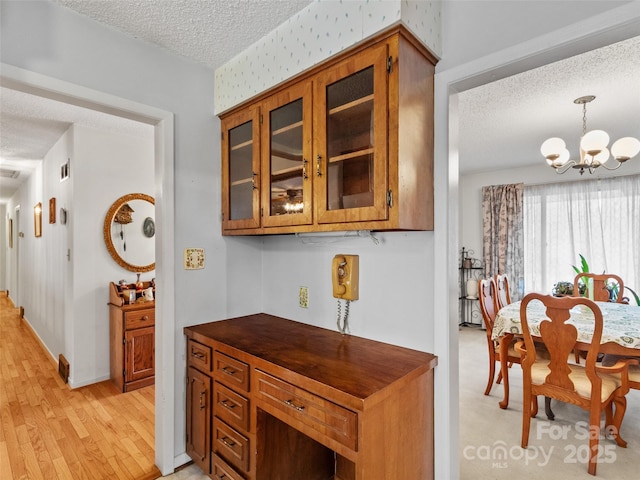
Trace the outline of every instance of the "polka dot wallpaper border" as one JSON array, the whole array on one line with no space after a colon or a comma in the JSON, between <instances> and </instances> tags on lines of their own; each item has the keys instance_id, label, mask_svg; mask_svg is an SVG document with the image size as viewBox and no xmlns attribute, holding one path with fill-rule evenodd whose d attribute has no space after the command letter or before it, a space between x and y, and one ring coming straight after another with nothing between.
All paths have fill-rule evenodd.
<instances>
[{"instance_id":1,"label":"polka dot wallpaper border","mask_svg":"<svg viewBox=\"0 0 640 480\"><path fill-rule=\"evenodd\" d=\"M419 0L317 0L215 71L215 112L220 113L276 85L401 20L438 57L441 51L440 16L440 2Z\"/></svg>"}]
</instances>

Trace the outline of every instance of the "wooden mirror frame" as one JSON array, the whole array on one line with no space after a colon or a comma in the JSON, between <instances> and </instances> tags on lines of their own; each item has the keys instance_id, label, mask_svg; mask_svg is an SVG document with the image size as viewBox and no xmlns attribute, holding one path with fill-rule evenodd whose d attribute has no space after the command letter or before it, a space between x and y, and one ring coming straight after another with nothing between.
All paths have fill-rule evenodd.
<instances>
[{"instance_id":1,"label":"wooden mirror frame","mask_svg":"<svg viewBox=\"0 0 640 480\"><path fill-rule=\"evenodd\" d=\"M121 267L133 272L147 272L155 269L155 262L148 265L142 266L134 265L125 261L117 252L111 237L111 228L115 215L124 204L133 200L143 200L155 205L155 199L148 195L140 193L131 193L123 196L117 199L110 207L105 217L103 233L105 244L110 255Z\"/></svg>"}]
</instances>

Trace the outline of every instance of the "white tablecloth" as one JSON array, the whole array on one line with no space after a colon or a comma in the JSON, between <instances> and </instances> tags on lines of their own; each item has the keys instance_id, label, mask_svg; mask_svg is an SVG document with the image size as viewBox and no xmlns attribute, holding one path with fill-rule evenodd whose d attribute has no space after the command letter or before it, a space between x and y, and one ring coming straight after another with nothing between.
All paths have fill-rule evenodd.
<instances>
[{"instance_id":1,"label":"white tablecloth","mask_svg":"<svg viewBox=\"0 0 640 480\"><path fill-rule=\"evenodd\" d=\"M603 314L603 330L601 344L614 342L627 348L640 349L640 306L606 302L596 302ZM520 319L520 300L504 307L497 313L491 337L495 340L505 333L522 334ZM568 322L574 324L578 331L578 342L591 343L594 320L592 312L588 309L578 306L571 310L571 316ZM539 324L545 316L545 307L540 301L533 300L528 304L528 319L531 332L534 336L539 336Z\"/></svg>"}]
</instances>

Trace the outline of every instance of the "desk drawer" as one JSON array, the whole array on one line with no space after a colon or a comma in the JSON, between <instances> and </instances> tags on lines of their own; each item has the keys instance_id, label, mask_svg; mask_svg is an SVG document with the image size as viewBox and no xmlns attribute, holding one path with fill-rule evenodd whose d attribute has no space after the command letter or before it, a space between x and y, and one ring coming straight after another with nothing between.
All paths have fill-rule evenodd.
<instances>
[{"instance_id":1,"label":"desk drawer","mask_svg":"<svg viewBox=\"0 0 640 480\"><path fill-rule=\"evenodd\" d=\"M214 362L214 377L217 379L234 388L238 388L248 392L249 390L249 381L250 369L249 365L241 361L226 355L218 351L216 351Z\"/></svg>"},{"instance_id":2,"label":"desk drawer","mask_svg":"<svg viewBox=\"0 0 640 480\"><path fill-rule=\"evenodd\" d=\"M249 457L250 453L249 446L249 439L247 438L225 423L217 418L214 418L213 425L213 451L230 463L246 472L249 470Z\"/></svg>"},{"instance_id":3,"label":"desk drawer","mask_svg":"<svg viewBox=\"0 0 640 480\"><path fill-rule=\"evenodd\" d=\"M210 372L212 363L212 351L211 347L202 344L191 339L188 339L187 346L187 359L188 365L192 366L204 372Z\"/></svg>"},{"instance_id":4,"label":"desk drawer","mask_svg":"<svg viewBox=\"0 0 640 480\"><path fill-rule=\"evenodd\" d=\"M357 413L340 406L328 400L296 387L293 385L260 371L256 371L257 387L257 398L275 407L290 416L302 422L322 434L345 445L353 450L357 450Z\"/></svg>"},{"instance_id":5,"label":"desk drawer","mask_svg":"<svg viewBox=\"0 0 640 480\"><path fill-rule=\"evenodd\" d=\"M246 431L249 429L249 400L226 387L218 382L214 382L214 414L229 424Z\"/></svg>"},{"instance_id":6,"label":"desk drawer","mask_svg":"<svg viewBox=\"0 0 640 480\"><path fill-rule=\"evenodd\" d=\"M147 310L143 310L127 312L124 313L125 326L124 326L126 330L148 327L155 325L155 313L154 309L149 309Z\"/></svg>"},{"instance_id":7,"label":"desk drawer","mask_svg":"<svg viewBox=\"0 0 640 480\"><path fill-rule=\"evenodd\" d=\"M214 479L219 480L244 480L244 477L241 476L221 458L213 453L212 468L212 474Z\"/></svg>"}]
</instances>

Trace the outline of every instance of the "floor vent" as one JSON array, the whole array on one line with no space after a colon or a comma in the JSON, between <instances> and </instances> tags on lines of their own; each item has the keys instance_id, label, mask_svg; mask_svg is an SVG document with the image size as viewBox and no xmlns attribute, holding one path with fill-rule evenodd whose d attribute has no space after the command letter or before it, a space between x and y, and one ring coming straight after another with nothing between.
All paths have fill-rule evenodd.
<instances>
[{"instance_id":1,"label":"floor vent","mask_svg":"<svg viewBox=\"0 0 640 480\"><path fill-rule=\"evenodd\" d=\"M65 357L61 354L59 356L59 360L58 371L60 376L63 380L65 384L68 383L69 373L70 368L69 363Z\"/></svg>"}]
</instances>

